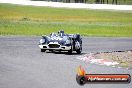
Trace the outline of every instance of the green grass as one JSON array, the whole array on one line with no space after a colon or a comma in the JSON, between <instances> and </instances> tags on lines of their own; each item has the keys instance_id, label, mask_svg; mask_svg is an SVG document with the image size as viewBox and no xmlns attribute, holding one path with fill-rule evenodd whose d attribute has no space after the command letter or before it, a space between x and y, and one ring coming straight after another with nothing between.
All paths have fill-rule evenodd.
<instances>
[{"instance_id":1,"label":"green grass","mask_svg":"<svg viewBox=\"0 0 132 88\"><path fill-rule=\"evenodd\" d=\"M107 11L99 10L79 9L75 9L57 8L43 7L27 6L23 6L7 4L0 4L0 35L37 35L48 34L52 32L55 32L61 29L62 29L67 33L80 33L81 35L88 36L101 36L120 37L132 37L132 11Z\"/></svg>"}]
</instances>

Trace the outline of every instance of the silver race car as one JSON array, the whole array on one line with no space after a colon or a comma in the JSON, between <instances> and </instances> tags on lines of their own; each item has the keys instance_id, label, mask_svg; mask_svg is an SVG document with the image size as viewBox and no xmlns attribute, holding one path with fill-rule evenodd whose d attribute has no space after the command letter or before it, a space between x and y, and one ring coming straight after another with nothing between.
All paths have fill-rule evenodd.
<instances>
[{"instance_id":1,"label":"silver race car","mask_svg":"<svg viewBox=\"0 0 132 88\"><path fill-rule=\"evenodd\" d=\"M41 50L41 52L45 52L46 50L53 51L68 51L69 54L72 54L73 51L76 51L78 55L79 54L82 52L82 39L80 35L81 34L65 34L64 31L60 31L57 33L52 33L48 36L45 35L44 37L43 35L39 42L39 46Z\"/></svg>"}]
</instances>

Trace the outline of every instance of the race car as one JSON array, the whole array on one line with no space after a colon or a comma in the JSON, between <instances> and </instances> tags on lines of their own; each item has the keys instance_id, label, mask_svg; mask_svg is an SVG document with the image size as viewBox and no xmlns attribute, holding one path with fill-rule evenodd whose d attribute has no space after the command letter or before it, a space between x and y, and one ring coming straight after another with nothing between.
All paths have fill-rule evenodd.
<instances>
[{"instance_id":1,"label":"race car","mask_svg":"<svg viewBox=\"0 0 132 88\"><path fill-rule=\"evenodd\" d=\"M80 35L81 34L65 34L64 31L60 30L62 31L60 31L57 33L52 33L48 36L44 35L44 37L43 35L39 42L39 47L41 50L41 52L45 52L46 50L53 51L51 52L56 51L68 51L68 54L72 54L74 50L75 52L76 50L77 54L80 54L82 51L82 39Z\"/></svg>"}]
</instances>

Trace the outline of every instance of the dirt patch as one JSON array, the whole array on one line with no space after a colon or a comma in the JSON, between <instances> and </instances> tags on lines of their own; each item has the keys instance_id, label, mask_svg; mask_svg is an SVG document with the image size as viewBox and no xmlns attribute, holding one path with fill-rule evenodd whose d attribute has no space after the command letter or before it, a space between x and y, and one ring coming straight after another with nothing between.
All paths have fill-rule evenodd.
<instances>
[{"instance_id":1,"label":"dirt patch","mask_svg":"<svg viewBox=\"0 0 132 88\"><path fill-rule=\"evenodd\" d=\"M102 59L115 61L119 63L118 66L129 68L132 68L132 51L119 51L117 52L112 52L98 53L94 54L94 58L97 59Z\"/></svg>"}]
</instances>

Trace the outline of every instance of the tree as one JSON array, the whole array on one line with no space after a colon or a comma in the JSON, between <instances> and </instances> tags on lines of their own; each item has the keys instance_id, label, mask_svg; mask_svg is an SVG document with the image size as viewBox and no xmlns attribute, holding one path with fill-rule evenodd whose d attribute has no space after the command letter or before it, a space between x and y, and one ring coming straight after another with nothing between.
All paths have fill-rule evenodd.
<instances>
[{"instance_id":1,"label":"tree","mask_svg":"<svg viewBox=\"0 0 132 88\"><path fill-rule=\"evenodd\" d=\"M101 0L101 4L104 4L104 0Z\"/></svg>"},{"instance_id":2,"label":"tree","mask_svg":"<svg viewBox=\"0 0 132 88\"><path fill-rule=\"evenodd\" d=\"M108 0L107 0L107 4L108 4Z\"/></svg>"},{"instance_id":3,"label":"tree","mask_svg":"<svg viewBox=\"0 0 132 88\"><path fill-rule=\"evenodd\" d=\"M75 3L85 3L87 1L85 0L75 0Z\"/></svg>"},{"instance_id":4,"label":"tree","mask_svg":"<svg viewBox=\"0 0 132 88\"><path fill-rule=\"evenodd\" d=\"M97 0L95 1L97 5L98 4L100 3L100 0Z\"/></svg>"},{"instance_id":5,"label":"tree","mask_svg":"<svg viewBox=\"0 0 132 88\"><path fill-rule=\"evenodd\" d=\"M114 3L117 4L117 0L113 0L112 3L113 5Z\"/></svg>"}]
</instances>

